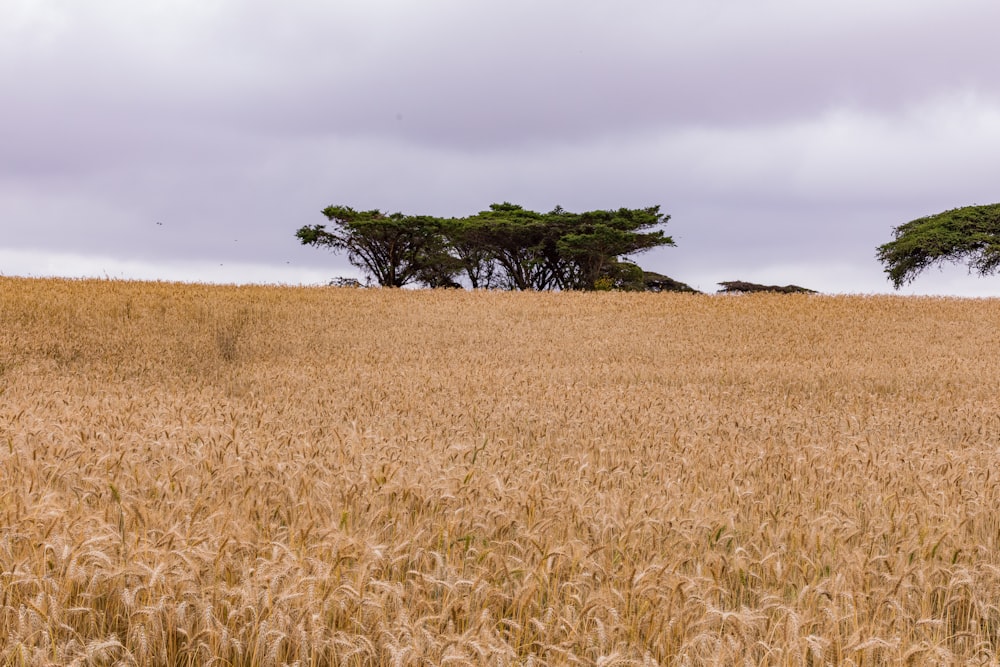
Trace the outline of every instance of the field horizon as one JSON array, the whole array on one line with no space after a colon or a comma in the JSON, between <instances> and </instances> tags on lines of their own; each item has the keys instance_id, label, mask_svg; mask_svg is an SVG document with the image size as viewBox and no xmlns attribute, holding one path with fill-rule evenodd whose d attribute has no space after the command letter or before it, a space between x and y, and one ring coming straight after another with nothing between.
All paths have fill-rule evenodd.
<instances>
[{"instance_id":1,"label":"field horizon","mask_svg":"<svg viewBox=\"0 0 1000 667\"><path fill-rule=\"evenodd\" d=\"M245 665L777 665L1000 664L1000 300L956 297L601 293L526 293L0 278L0 664Z\"/></svg>"}]
</instances>

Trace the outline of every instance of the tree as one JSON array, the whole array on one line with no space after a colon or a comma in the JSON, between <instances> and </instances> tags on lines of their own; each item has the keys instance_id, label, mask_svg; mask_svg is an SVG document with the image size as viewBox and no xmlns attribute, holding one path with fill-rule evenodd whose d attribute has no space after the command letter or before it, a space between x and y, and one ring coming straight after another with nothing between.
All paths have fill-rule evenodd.
<instances>
[{"instance_id":1,"label":"tree","mask_svg":"<svg viewBox=\"0 0 1000 667\"><path fill-rule=\"evenodd\" d=\"M666 223L670 217L660 213L659 206L641 209L598 210L573 214L558 206L547 214L535 213L513 203L492 204L490 209L467 219L468 229L477 247L488 252L495 262L500 276L498 284L509 289L526 290L592 290L600 287L641 284L641 270L636 274L632 263L622 260L623 256L663 245L673 245L673 240L654 228Z\"/></svg>"},{"instance_id":2,"label":"tree","mask_svg":"<svg viewBox=\"0 0 1000 667\"><path fill-rule=\"evenodd\" d=\"M520 206L506 202L502 204L492 204L489 209L467 219L469 230L482 249L487 250L501 272L497 280L497 286L514 290L542 290L551 289L555 282L556 269L553 265L556 253L556 230L550 227L542 214L527 210Z\"/></svg>"},{"instance_id":3,"label":"tree","mask_svg":"<svg viewBox=\"0 0 1000 667\"><path fill-rule=\"evenodd\" d=\"M463 287L454 279L463 271L464 266L460 259L451 254L449 245L444 237L439 234L427 244L416 260L415 281L429 288L459 288Z\"/></svg>"},{"instance_id":4,"label":"tree","mask_svg":"<svg viewBox=\"0 0 1000 667\"><path fill-rule=\"evenodd\" d=\"M615 211L597 210L579 214L568 214L558 208L549 215L549 220L558 220L561 231L557 243L559 254L566 264L560 277L563 289L593 290L601 278L623 281L630 284L642 283L641 268L638 274L629 271L630 262L622 262L619 258L659 246L674 245L672 238L653 228L666 223L670 216L661 214L658 206L642 209L619 209Z\"/></svg>"},{"instance_id":5,"label":"tree","mask_svg":"<svg viewBox=\"0 0 1000 667\"><path fill-rule=\"evenodd\" d=\"M877 257L885 266L885 271L896 289L914 280L917 275L932 265L943 262L967 262L970 271L975 271L984 276L994 273L1000 268L1000 203L991 205L962 207L914 220L894 229L894 240L880 246L877 250Z\"/></svg>"},{"instance_id":6,"label":"tree","mask_svg":"<svg viewBox=\"0 0 1000 667\"><path fill-rule=\"evenodd\" d=\"M296 234L302 244L328 247L335 251L345 251L351 263L374 277L381 287L401 287L430 274L443 281L439 266L437 272L430 267L443 249L438 220L427 216L406 216L400 213L384 214L378 210L359 212L345 206L329 206L321 212L335 225L331 230L325 225L303 226Z\"/></svg>"},{"instance_id":7,"label":"tree","mask_svg":"<svg viewBox=\"0 0 1000 667\"><path fill-rule=\"evenodd\" d=\"M494 250L486 243L479 225L467 218L452 218L441 221L442 236L454 259L468 279L472 289L490 288L495 286L496 274L496 259Z\"/></svg>"}]
</instances>

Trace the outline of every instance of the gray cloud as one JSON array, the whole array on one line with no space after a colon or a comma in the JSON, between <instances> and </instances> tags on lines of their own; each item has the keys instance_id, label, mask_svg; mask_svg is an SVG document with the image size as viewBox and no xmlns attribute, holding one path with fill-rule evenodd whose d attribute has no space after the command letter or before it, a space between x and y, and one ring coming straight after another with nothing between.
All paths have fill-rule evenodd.
<instances>
[{"instance_id":1,"label":"gray cloud","mask_svg":"<svg viewBox=\"0 0 1000 667\"><path fill-rule=\"evenodd\" d=\"M462 216L506 199L544 210L558 203L570 209L663 204L679 246L646 257L657 269L730 279L772 270L812 270L819 280L830 281L850 265L871 289L887 289L872 254L897 223L953 206L993 201L1000 151L1000 84L993 73L992 31L1000 18L1000 6L984 0L814 4L775 0L748 4L734 0L473 3L449 1L345 3L247 0L61 3L54 0L11 0L0 9L0 81L7 92L0 134L0 211L7 249L48 250L164 266L175 263L300 267L305 272L351 270L343 259L295 245L294 229L320 220L318 210L329 203Z\"/></svg>"}]
</instances>

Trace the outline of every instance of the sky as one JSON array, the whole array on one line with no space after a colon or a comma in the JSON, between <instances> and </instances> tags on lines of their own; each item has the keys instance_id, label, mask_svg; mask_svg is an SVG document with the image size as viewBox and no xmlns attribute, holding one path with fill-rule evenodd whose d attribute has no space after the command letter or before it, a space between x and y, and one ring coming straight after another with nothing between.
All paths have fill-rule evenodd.
<instances>
[{"instance_id":1,"label":"sky","mask_svg":"<svg viewBox=\"0 0 1000 667\"><path fill-rule=\"evenodd\" d=\"M537 211L662 207L676 245L635 256L639 264L711 293L728 280L801 285L826 293L894 293L874 253L899 224L956 207L1000 202L1000 75L995 58L996 0L616 0L87 0L1 0L0 16L0 275L90 277L223 283L324 284L336 276L361 277L344 256L297 243L296 229L326 221L319 211L329 205L438 216L467 216L506 200ZM929 270L897 293L1000 297L1000 276L980 277L961 265Z\"/></svg>"}]
</instances>

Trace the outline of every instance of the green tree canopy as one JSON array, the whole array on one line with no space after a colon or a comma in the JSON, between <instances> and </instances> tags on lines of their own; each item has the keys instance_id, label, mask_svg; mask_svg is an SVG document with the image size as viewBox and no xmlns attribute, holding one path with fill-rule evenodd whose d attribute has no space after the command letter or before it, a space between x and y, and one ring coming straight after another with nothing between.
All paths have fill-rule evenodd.
<instances>
[{"instance_id":1,"label":"green tree canopy","mask_svg":"<svg viewBox=\"0 0 1000 667\"><path fill-rule=\"evenodd\" d=\"M467 234L474 238L476 247L495 261L496 284L507 289L528 290L562 289L567 290L593 290L603 277L616 285L623 284L623 271L627 273L622 257L660 246L674 245L673 240L656 227L666 224L670 216L659 213L659 206L640 209L597 210L581 213L572 213L558 207L545 214L527 210L517 204L492 204L491 208L465 220Z\"/></svg>"},{"instance_id":2,"label":"green tree canopy","mask_svg":"<svg viewBox=\"0 0 1000 667\"><path fill-rule=\"evenodd\" d=\"M555 245L559 232L544 215L507 202L500 204L492 204L489 209L467 219L467 224L482 248L487 249L499 269L498 286L514 290L545 290L555 287L558 259Z\"/></svg>"},{"instance_id":3,"label":"green tree canopy","mask_svg":"<svg viewBox=\"0 0 1000 667\"><path fill-rule=\"evenodd\" d=\"M580 214L552 213L560 218L562 230L557 243L560 256L570 263L563 273L563 289L593 289L601 278L618 279L623 267L618 258L660 246L674 245L672 238L655 228L665 223L670 217L659 213L659 206L633 210L622 208L615 211L598 210Z\"/></svg>"},{"instance_id":4,"label":"green tree canopy","mask_svg":"<svg viewBox=\"0 0 1000 667\"><path fill-rule=\"evenodd\" d=\"M912 281L925 269L940 262L966 262L971 270L985 276L996 272L1000 266L1000 204L958 208L914 220L894 229L894 240L880 246L877 251L877 256L896 289Z\"/></svg>"},{"instance_id":5,"label":"green tree canopy","mask_svg":"<svg viewBox=\"0 0 1000 667\"><path fill-rule=\"evenodd\" d=\"M433 280L446 280L442 275L441 256L444 250L440 234L440 220L427 216L406 216L400 213L385 214L378 210L356 211L346 206L330 206L321 211L334 226L329 230L325 224L301 227L296 234L302 244L328 247L336 251L346 251L352 264L374 277L382 287L401 287L423 277L434 276Z\"/></svg>"}]
</instances>

